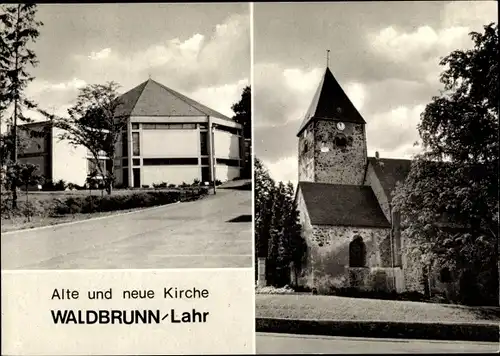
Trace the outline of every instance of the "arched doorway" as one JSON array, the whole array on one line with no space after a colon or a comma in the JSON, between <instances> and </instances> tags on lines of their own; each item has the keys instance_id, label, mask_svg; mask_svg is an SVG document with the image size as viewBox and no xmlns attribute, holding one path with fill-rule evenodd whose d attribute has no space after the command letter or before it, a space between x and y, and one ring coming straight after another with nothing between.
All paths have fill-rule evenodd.
<instances>
[{"instance_id":1,"label":"arched doorway","mask_svg":"<svg viewBox=\"0 0 500 356\"><path fill-rule=\"evenodd\" d=\"M361 236L355 235L353 239L349 246L349 267L365 267L366 263L366 247L364 242Z\"/></svg>"}]
</instances>

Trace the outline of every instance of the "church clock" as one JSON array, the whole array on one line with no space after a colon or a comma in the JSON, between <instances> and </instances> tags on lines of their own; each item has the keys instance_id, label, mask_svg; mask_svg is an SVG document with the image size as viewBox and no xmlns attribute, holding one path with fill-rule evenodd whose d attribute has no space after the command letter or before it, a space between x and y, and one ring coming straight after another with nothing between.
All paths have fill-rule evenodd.
<instances>
[{"instance_id":1,"label":"church clock","mask_svg":"<svg viewBox=\"0 0 500 356\"><path fill-rule=\"evenodd\" d=\"M345 128L345 124L342 122L338 122L336 125L336 126L339 131L343 131Z\"/></svg>"}]
</instances>

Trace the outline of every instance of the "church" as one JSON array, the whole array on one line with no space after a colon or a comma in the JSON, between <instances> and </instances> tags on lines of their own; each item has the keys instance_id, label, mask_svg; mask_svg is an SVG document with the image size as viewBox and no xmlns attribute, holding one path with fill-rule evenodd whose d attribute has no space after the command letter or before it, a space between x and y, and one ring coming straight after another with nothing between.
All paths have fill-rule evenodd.
<instances>
[{"instance_id":1,"label":"church","mask_svg":"<svg viewBox=\"0 0 500 356\"><path fill-rule=\"evenodd\" d=\"M295 284L320 290L329 285L340 287L355 287L367 290L375 288L400 292L411 290L421 290L421 277L418 261L408 261L403 251L404 243L401 238L398 214L392 210L391 194L398 182L403 182L410 170L412 160L396 159L386 159L367 156L366 122L352 103L331 72L328 66L297 133L298 141L298 185L295 198L299 213L303 237L307 245L306 255L298 273L292 273L296 276Z\"/></svg>"}]
</instances>

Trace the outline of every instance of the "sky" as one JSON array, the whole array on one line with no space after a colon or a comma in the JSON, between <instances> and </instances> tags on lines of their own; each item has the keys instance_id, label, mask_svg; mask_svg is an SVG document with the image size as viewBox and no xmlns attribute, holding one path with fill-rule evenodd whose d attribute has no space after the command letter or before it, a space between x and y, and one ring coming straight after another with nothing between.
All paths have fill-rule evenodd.
<instances>
[{"instance_id":1,"label":"sky","mask_svg":"<svg viewBox=\"0 0 500 356\"><path fill-rule=\"evenodd\" d=\"M88 84L99 84L115 80L120 86L119 92L125 92L151 78L200 102L228 116L234 116L230 106L240 99L243 88L249 84L251 67L250 48L250 9L248 4L116 4L39 4L36 19L43 22L38 39L31 47L35 52L39 61L38 66L30 71L36 78L26 90L26 94L43 108L62 116L78 94L78 89Z\"/></svg>"},{"instance_id":2,"label":"sky","mask_svg":"<svg viewBox=\"0 0 500 356\"><path fill-rule=\"evenodd\" d=\"M411 158L420 149L413 144L419 139L417 128L421 112L442 87L438 77L445 67L439 65L440 59L454 50L471 48L472 42L469 35L471 31L482 32L484 25L497 21L497 1L458 1L448 2L407 1L403 2L344 2L322 3L255 3L254 8L254 152L263 162L275 180L298 182L297 132L326 67L326 49L330 50L329 68L367 123L366 128L368 155L373 157L377 150L381 158Z\"/></svg>"}]
</instances>

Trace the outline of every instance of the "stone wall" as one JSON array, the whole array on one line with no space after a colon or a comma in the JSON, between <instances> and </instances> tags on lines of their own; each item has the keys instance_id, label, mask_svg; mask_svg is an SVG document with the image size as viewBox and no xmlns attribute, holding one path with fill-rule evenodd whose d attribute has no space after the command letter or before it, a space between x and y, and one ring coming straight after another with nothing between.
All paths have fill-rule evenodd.
<instances>
[{"instance_id":1,"label":"stone wall","mask_svg":"<svg viewBox=\"0 0 500 356\"><path fill-rule=\"evenodd\" d=\"M387 261L387 251L379 249L381 242L385 240L390 233L390 229L380 228L364 228L333 226L322 226L316 225L305 232L304 236L306 239L308 247L307 256L307 267L303 272L302 281L311 287L320 280L325 278L333 280L346 277L346 269L349 265L349 245L354 236L358 235L362 237L366 247L366 267L372 267L381 266L382 260Z\"/></svg>"},{"instance_id":2,"label":"stone wall","mask_svg":"<svg viewBox=\"0 0 500 356\"><path fill-rule=\"evenodd\" d=\"M411 243L405 238L403 236L401 240L402 244L402 264L404 276L404 285L406 291L415 291L423 293L424 291L424 286L422 282L423 278L423 273L422 264L420 260L421 254L416 251Z\"/></svg>"},{"instance_id":3,"label":"stone wall","mask_svg":"<svg viewBox=\"0 0 500 356\"><path fill-rule=\"evenodd\" d=\"M298 148L298 159L299 181L305 181L314 182L314 128L315 122L311 121L303 131L299 137Z\"/></svg>"},{"instance_id":4,"label":"stone wall","mask_svg":"<svg viewBox=\"0 0 500 356\"><path fill-rule=\"evenodd\" d=\"M367 160L366 138L364 124L345 123L345 130L339 131L336 127L336 122L328 120L317 120L314 131L314 166L315 170L314 181L323 183L344 184L361 185L363 184ZM344 137L346 141L345 147L341 148L336 142L336 137Z\"/></svg>"},{"instance_id":5,"label":"stone wall","mask_svg":"<svg viewBox=\"0 0 500 356\"><path fill-rule=\"evenodd\" d=\"M306 242L310 241L314 232L313 226L311 224L307 209L305 203L302 193L299 188L296 195L296 201L297 207L299 214L299 221L301 225L301 232L302 236ZM314 273L312 269L312 264L307 252L305 256L304 256L302 265L298 274L297 284L304 286L309 286L313 284ZM307 244L307 249L310 250L309 243Z\"/></svg>"},{"instance_id":6,"label":"stone wall","mask_svg":"<svg viewBox=\"0 0 500 356\"><path fill-rule=\"evenodd\" d=\"M384 214L389 222L391 222L391 213L389 200L391 198L387 196L382 186L378 177L377 176L371 163L368 165L364 185L369 185L372 189L375 195Z\"/></svg>"}]
</instances>

